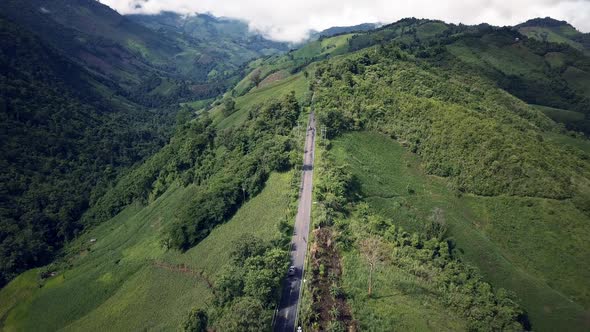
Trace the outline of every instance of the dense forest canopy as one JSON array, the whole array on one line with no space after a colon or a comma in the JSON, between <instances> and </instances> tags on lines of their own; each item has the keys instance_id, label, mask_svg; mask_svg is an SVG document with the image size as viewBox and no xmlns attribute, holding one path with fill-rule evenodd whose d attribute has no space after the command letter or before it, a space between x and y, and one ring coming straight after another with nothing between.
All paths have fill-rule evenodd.
<instances>
[{"instance_id":1,"label":"dense forest canopy","mask_svg":"<svg viewBox=\"0 0 590 332\"><path fill-rule=\"evenodd\" d=\"M175 116L169 109L150 110L126 102L122 99L106 99L94 89L101 84L92 75L31 34L5 20L0 20L1 52L0 56L1 78L1 144L2 181L0 255L0 285L25 269L47 263L58 250L63 242L72 239L82 228L80 219L85 210L94 203L122 171L154 153L167 142Z\"/></svg>"}]
</instances>

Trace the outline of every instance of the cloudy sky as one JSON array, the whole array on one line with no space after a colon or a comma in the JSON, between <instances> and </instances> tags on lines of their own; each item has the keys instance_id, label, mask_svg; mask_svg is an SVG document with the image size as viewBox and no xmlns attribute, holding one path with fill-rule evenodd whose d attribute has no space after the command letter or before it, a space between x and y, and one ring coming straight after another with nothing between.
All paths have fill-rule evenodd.
<instances>
[{"instance_id":1,"label":"cloudy sky","mask_svg":"<svg viewBox=\"0 0 590 332\"><path fill-rule=\"evenodd\" d=\"M447 0L290 0L98 0L123 14L132 13L144 13L153 14L163 11L172 11L184 14L199 13L210 13L214 15L244 19L248 22L251 29L259 31L273 39L287 41L299 41L307 36L309 29L321 30L333 26L353 25L368 22L380 22L389 23L405 17L432 18L454 23L475 24L484 22L496 25L512 25L520 23L530 18L550 16L557 19L566 20L583 32L590 32L590 0Z\"/></svg>"}]
</instances>

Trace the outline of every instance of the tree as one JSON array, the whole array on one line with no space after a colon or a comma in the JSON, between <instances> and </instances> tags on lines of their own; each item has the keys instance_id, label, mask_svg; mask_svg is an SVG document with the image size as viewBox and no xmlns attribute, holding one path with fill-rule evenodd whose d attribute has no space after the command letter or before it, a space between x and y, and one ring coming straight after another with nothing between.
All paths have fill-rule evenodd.
<instances>
[{"instance_id":1,"label":"tree","mask_svg":"<svg viewBox=\"0 0 590 332\"><path fill-rule=\"evenodd\" d=\"M253 84L257 87L258 87L259 83L262 81L260 73L260 69L259 71L258 69L253 72L252 73L250 79Z\"/></svg>"},{"instance_id":2,"label":"tree","mask_svg":"<svg viewBox=\"0 0 590 332\"><path fill-rule=\"evenodd\" d=\"M208 320L208 316L206 312L202 309L192 309L192 310L187 319L184 323L182 327L184 332L203 332L207 331Z\"/></svg>"},{"instance_id":3,"label":"tree","mask_svg":"<svg viewBox=\"0 0 590 332\"><path fill-rule=\"evenodd\" d=\"M369 266L368 293L369 298L372 294L372 279L374 271L378 264L384 260L385 256L385 252L383 248L383 245L380 239L374 236L370 236L360 242L360 250L361 254Z\"/></svg>"},{"instance_id":4,"label":"tree","mask_svg":"<svg viewBox=\"0 0 590 332\"><path fill-rule=\"evenodd\" d=\"M229 97L229 98L224 99L223 106L223 113L226 117L227 116L231 114L236 110L235 107L235 101L233 98Z\"/></svg>"},{"instance_id":5,"label":"tree","mask_svg":"<svg viewBox=\"0 0 590 332\"><path fill-rule=\"evenodd\" d=\"M437 207L433 209L432 214L429 221L426 225L425 232L428 238L435 238L439 241L443 239L445 234L446 234L447 228L444 212L441 208Z\"/></svg>"},{"instance_id":6,"label":"tree","mask_svg":"<svg viewBox=\"0 0 590 332\"><path fill-rule=\"evenodd\" d=\"M244 286L243 276L244 272L241 267L232 266L222 273L215 285L214 290L215 296L216 294L215 300L216 304L220 306L226 305L242 295Z\"/></svg>"},{"instance_id":7,"label":"tree","mask_svg":"<svg viewBox=\"0 0 590 332\"><path fill-rule=\"evenodd\" d=\"M261 239L254 236L250 234L244 234L234 242L234 250L230 254L230 256L234 261L237 265L242 266L249 257L262 255L267 248L267 246Z\"/></svg>"},{"instance_id":8,"label":"tree","mask_svg":"<svg viewBox=\"0 0 590 332\"><path fill-rule=\"evenodd\" d=\"M243 297L236 301L228 308L225 311L219 322L220 322L218 331L233 332L233 331L240 332L254 332L267 330L271 323L271 316L270 311L264 309L263 305L259 300L249 297Z\"/></svg>"}]
</instances>

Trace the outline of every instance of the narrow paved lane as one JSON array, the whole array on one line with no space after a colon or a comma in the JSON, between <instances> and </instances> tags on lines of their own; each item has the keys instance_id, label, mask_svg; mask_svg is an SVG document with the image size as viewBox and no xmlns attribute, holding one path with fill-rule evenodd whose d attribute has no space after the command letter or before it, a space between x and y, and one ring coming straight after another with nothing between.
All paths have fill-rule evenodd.
<instances>
[{"instance_id":1,"label":"narrow paved lane","mask_svg":"<svg viewBox=\"0 0 590 332\"><path fill-rule=\"evenodd\" d=\"M310 225L312 200L312 186L314 155L314 147L316 132L314 113L311 111L308 125L305 145L303 169L301 189L297 216L296 217L291 249L291 265L295 266L296 270L294 275L285 279L283 283L283 290L277 316L275 320L274 331L279 332L288 332L295 331L295 327L298 305L302 283L303 271Z\"/></svg>"}]
</instances>

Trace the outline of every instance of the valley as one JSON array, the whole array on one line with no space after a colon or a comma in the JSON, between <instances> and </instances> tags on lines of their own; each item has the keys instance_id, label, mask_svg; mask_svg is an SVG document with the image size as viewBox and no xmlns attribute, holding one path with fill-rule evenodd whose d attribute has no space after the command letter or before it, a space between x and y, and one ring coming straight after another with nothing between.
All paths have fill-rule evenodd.
<instances>
[{"instance_id":1,"label":"valley","mask_svg":"<svg viewBox=\"0 0 590 332\"><path fill-rule=\"evenodd\" d=\"M0 155L0 331L170 331L341 331L585 331L590 329L590 261L590 146L590 60L587 36L566 22L541 17L513 26L451 24L438 20L407 18L388 24L361 24L312 32L300 45L272 40L243 21L206 14L182 15L172 12L122 15L95 0L8 2L0 4L1 134Z\"/></svg>"}]
</instances>

